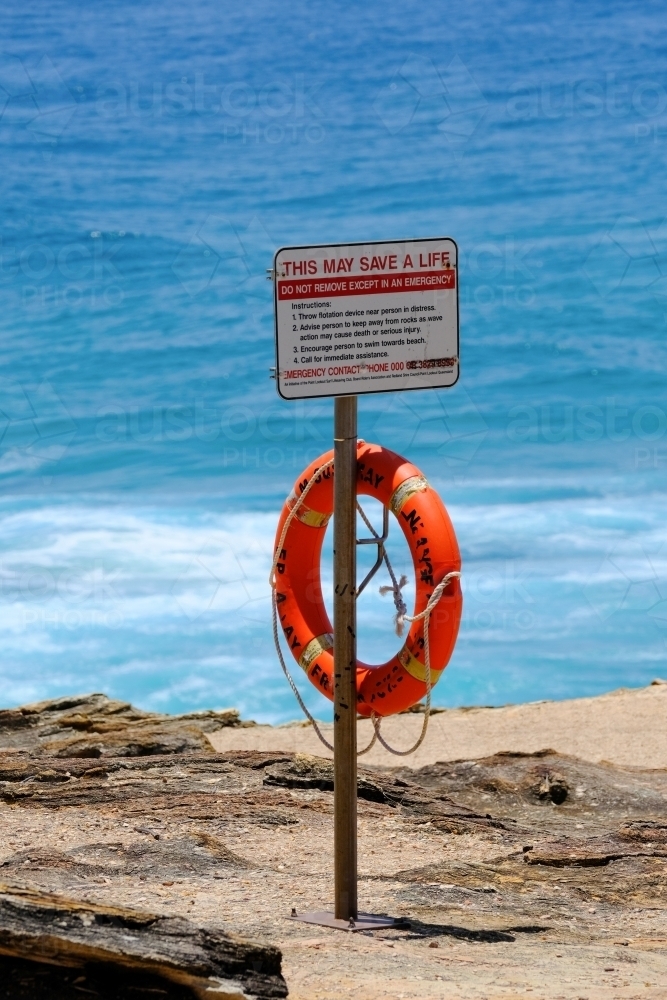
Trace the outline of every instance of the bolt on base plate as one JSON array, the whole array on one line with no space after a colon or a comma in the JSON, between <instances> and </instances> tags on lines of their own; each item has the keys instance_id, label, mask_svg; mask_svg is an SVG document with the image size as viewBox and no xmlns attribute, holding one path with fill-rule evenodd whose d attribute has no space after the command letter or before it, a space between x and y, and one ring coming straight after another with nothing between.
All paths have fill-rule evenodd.
<instances>
[{"instance_id":1,"label":"bolt on base plate","mask_svg":"<svg viewBox=\"0 0 667 1000\"><path fill-rule=\"evenodd\" d=\"M336 918L333 913L325 911L307 911L299 914L293 907L290 919L352 932L391 928L398 929L408 929L410 925L406 918L392 918L387 916L363 913L359 913L357 918L343 919Z\"/></svg>"}]
</instances>

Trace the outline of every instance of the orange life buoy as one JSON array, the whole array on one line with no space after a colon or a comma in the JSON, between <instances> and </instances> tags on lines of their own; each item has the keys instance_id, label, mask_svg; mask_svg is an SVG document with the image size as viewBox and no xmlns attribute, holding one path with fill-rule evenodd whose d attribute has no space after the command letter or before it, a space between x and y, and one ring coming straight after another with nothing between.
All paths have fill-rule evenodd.
<instances>
[{"instance_id":1,"label":"orange life buoy","mask_svg":"<svg viewBox=\"0 0 667 1000\"><path fill-rule=\"evenodd\" d=\"M333 468L330 463L316 481L290 524L280 552L276 554L276 601L280 623L293 655L316 688L333 701L333 633L322 595L320 576L321 551L327 524L333 512ZM450 572L460 570L460 553L452 524L442 500L415 466L387 448L359 441L357 453L357 493L375 497L395 515L403 531L413 559L416 578L415 616L425 609L436 585ZM356 682L359 714L387 716L416 705L426 693L426 673L424 659L424 621L413 622L401 650L386 663L374 666L358 662ZM436 683L450 659L458 633L462 608L462 595L458 577L451 580L431 614L429 628L431 685ZM319 468L332 461L332 451L314 460L298 479L283 508L277 530L276 548L280 543L283 527L298 497Z\"/></svg>"}]
</instances>

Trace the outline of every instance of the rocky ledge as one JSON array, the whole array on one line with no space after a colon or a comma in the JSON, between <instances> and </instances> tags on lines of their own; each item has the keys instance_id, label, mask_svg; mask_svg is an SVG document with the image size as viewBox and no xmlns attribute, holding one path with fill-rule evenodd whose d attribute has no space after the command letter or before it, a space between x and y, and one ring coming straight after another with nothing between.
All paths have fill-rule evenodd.
<instances>
[{"instance_id":1,"label":"rocky ledge","mask_svg":"<svg viewBox=\"0 0 667 1000\"><path fill-rule=\"evenodd\" d=\"M353 936L289 920L290 912L331 906L333 766L323 758L272 750L214 752L208 736L225 727L243 725L234 711L171 717L143 713L95 694L0 712L0 979L5 997L72 1000L86 994L103 998L278 997L337 1000L344 995L435 998L539 995L545 997L663 997L667 971L667 772L586 762L545 748L537 753L499 753L482 759L441 762L417 768L359 768L360 897L363 910L406 917L410 927Z\"/></svg>"}]
</instances>

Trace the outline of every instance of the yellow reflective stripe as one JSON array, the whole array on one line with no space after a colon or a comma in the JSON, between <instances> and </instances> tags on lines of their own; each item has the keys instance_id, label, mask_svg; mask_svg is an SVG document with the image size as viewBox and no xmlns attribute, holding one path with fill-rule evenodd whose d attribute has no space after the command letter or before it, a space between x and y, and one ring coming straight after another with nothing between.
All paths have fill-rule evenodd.
<instances>
[{"instance_id":1,"label":"yellow reflective stripe","mask_svg":"<svg viewBox=\"0 0 667 1000\"><path fill-rule=\"evenodd\" d=\"M425 665L415 658L406 645L398 652L398 660L407 672L413 677L422 683L426 683L426 670ZM431 669L431 686L435 685L444 671Z\"/></svg>"},{"instance_id":2,"label":"yellow reflective stripe","mask_svg":"<svg viewBox=\"0 0 667 1000\"><path fill-rule=\"evenodd\" d=\"M318 528L325 527L330 519L331 514L324 514L314 510L306 509L302 506L296 516L303 523L309 526Z\"/></svg>"},{"instance_id":3,"label":"yellow reflective stripe","mask_svg":"<svg viewBox=\"0 0 667 1000\"><path fill-rule=\"evenodd\" d=\"M420 475L411 477L407 479L399 485L392 495L388 505L390 510L397 516L404 505L411 497L418 493L430 488L430 485L424 476Z\"/></svg>"},{"instance_id":4,"label":"yellow reflective stripe","mask_svg":"<svg viewBox=\"0 0 667 1000\"><path fill-rule=\"evenodd\" d=\"M302 502L295 516L300 522L312 527L319 528L326 526L331 517L331 513L326 514L309 508ZM287 502L289 509L292 510L297 500L295 493L292 491L289 496Z\"/></svg>"},{"instance_id":5,"label":"yellow reflective stripe","mask_svg":"<svg viewBox=\"0 0 667 1000\"><path fill-rule=\"evenodd\" d=\"M323 652L333 648L333 634L329 633L325 633L312 639L306 646L298 661L301 668L307 673L314 660Z\"/></svg>"}]
</instances>

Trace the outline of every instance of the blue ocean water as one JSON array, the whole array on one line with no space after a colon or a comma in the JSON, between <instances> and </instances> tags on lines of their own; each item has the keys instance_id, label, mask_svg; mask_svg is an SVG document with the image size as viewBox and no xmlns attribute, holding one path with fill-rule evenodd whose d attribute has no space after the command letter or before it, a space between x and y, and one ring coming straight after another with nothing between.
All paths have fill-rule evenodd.
<instances>
[{"instance_id":1,"label":"blue ocean water","mask_svg":"<svg viewBox=\"0 0 667 1000\"><path fill-rule=\"evenodd\" d=\"M665 334L667 323L667 52L659 3L469 4L455 8L411 2L249 4L97 4L6 0L1 14L5 52L0 59L0 302L0 705L95 689L165 712L233 704L257 720L285 721L298 713L272 650L267 579L275 524L283 499L304 465L331 445L331 401L283 402L268 375L273 358L271 287L264 272L281 245L448 235L461 251L461 380L450 391L368 396L360 400L360 433L410 457L439 489L453 517L463 554L465 609L460 639L435 701L449 705L571 697L647 682L666 671L667 591ZM372 588L360 600L360 655L376 663L395 649L391 601ZM390 546L397 570L408 570L407 553L396 536ZM303 684L310 708L326 718L329 706Z\"/></svg>"}]
</instances>

